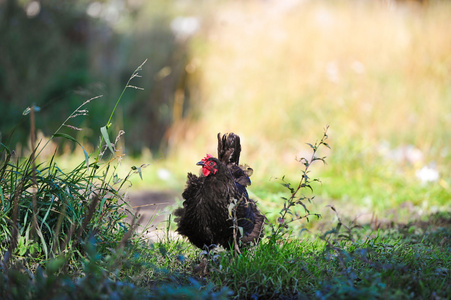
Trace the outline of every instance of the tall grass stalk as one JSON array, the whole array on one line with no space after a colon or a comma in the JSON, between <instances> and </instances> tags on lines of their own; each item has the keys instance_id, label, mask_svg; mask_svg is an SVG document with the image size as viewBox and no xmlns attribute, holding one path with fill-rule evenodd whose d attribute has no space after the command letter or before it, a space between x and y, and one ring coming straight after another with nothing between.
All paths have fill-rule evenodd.
<instances>
[{"instance_id":1,"label":"tall grass stalk","mask_svg":"<svg viewBox=\"0 0 451 300\"><path fill-rule=\"evenodd\" d=\"M137 89L142 91L143 89L134 85L130 85L130 82L135 78L140 78L139 72L147 61L147 58L142 64L135 69L131 76L128 80L119 97L115 104L113 109L105 126L101 127L100 132L101 130L101 138L96 158L97 162L101 156L103 143L104 141L111 152L114 155L113 145L110 140L108 133L108 129L110 128L112 119L115 113L116 109L122 98L125 92L129 88Z\"/></svg>"}]
</instances>

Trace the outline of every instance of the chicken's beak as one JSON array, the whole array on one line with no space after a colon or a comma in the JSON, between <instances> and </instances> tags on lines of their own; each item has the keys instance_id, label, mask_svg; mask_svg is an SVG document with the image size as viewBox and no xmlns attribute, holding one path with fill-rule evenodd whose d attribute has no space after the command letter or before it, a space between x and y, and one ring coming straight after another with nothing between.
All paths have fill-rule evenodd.
<instances>
[{"instance_id":1,"label":"chicken's beak","mask_svg":"<svg viewBox=\"0 0 451 300\"><path fill-rule=\"evenodd\" d=\"M205 162L204 161L200 161L195 164L199 166L204 166Z\"/></svg>"}]
</instances>

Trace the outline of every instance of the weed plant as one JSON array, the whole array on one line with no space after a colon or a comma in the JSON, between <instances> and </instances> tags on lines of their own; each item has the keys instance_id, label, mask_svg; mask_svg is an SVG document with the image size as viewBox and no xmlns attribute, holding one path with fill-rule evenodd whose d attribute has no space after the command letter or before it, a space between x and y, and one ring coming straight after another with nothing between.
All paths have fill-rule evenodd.
<instances>
[{"instance_id":1,"label":"weed plant","mask_svg":"<svg viewBox=\"0 0 451 300\"><path fill-rule=\"evenodd\" d=\"M328 137L327 132L329 126L327 126L320 141L313 145L309 143L308 144L312 151L310 159L302 157L298 160L304 168L301 172L301 178L296 188L292 187L291 183L285 181L283 176L282 179L282 185L288 189L290 193L289 198L285 197L282 197L283 203L283 207L279 214L280 215L277 220L278 226L272 225L272 232L273 238L277 240L280 239L289 228L289 224L295 221L299 221L305 219L309 222L309 217L314 216L320 219L320 214L311 213L305 202L311 203L315 196L308 197L304 192L301 196L298 194L306 190L313 192L312 184L320 180L316 178L310 178L310 166L316 161L322 161L324 164L326 157L318 157L317 155L319 148L323 146L330 149L329 145L326 141ZM294 211L295 206L301 206L305 213L302 215Z\"/></svg>"}]
</instances>

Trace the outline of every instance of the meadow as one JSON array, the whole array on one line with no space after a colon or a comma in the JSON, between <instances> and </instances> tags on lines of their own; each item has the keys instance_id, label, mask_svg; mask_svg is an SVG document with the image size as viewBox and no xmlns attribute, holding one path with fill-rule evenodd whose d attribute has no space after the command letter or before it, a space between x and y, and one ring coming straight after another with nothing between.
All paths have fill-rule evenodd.
<instances>
[{"instance_id":1,"label":"meadow","mask_svg":"<svg viewBox=\"0 0 451 300\"><path fill-rule=\"evenodd\" d=\"M451 120L450 52L451 42L446 27L450 7L448 3L434 2L428 6L379 3L354 4L347 1L313 3L307 2L297 6L228 3L209 18L208 29L192 42L191 58L188 64L192 70L193 89L199 96L190 105L187 117L173 125L169 134L169 156L160 168L168 169L176 180L166 182L179 186L187 171L197 170L193 164L206 152L215 152L217 132L234 131L242 137L243 148L242 161L254 167L252 192L268 206L280 187L275 179L284 176L288 179L300 169L296 159L305 155L309 148L306 143L315 141L327 125L332 149L323 151L322 155L327 157L327 166L317 166L314 174L321 177L323 184L316 187L316 192L330 204L341 206L354 217L361 214L377 214L379 218L406 222L408 217L425 215L449 209L450 189L449 168L450 164L449 127ZM149 169L149 178L155 178L157 187L166 185L153 175L159 167L157 162L154 169Z\"/></svg>"},{"instance_id":2,"label":"meadow","mask_svg":"<svg viewBox=\"0 0 451 300\"><path fill-rule=\"evenodd\" d=\"M451 124L451 37L447 31L451 6L448 2L432 2L427 5L339 1L333 2L246 2L223 1L214 9L207 4L197 12L205 23L190 42L187 69L191 98L179 97L173 108L173 115L180 114L180 106L189 107L182 116L176 117L167 134L168 151L165 157L155 157L146 149L139 158L127 156L128 129L123 133L115 129L116 108L133 99L121 98L144 80L140 76L150 62L137 67L100 128L91 129L99 134L100 143L93 149L84 145L75 132L62 131L74 119L83 118L95 98L82 103L51 136L39 141L31 133L31 154L18 158L7 144L0 144L0 237L0 298L5 299L154 299L381 299L442 299L450 296L451 228L451 178L448 171L451 161L448 128ZM242 161L254 169L249 191L269 220L261 243L238 256L223 249L207 252L195 248L183 239L174 239L171 233L175 227L170 217L159 225L166 234L157 241L150 241L145 233L153 227L142 228L125 219L134 210L123 200L127 192L143 190L183 191L187 172L197 172L195 163L207 153L215 153L217 132L235 132L242 137ZM61 139L74 145L74 153L55 154L53 143ZM31 109L24 112L27 118L39 118L39 113Z\"/></svg>"}]
</instances>

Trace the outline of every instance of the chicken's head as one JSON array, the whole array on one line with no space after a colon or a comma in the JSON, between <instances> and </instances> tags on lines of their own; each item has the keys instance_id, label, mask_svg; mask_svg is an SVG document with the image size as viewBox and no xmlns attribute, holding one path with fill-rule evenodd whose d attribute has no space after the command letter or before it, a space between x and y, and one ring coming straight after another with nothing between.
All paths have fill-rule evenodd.
<instances>
[{"instance_id":1,"label":"chicken's head","mask_svg":"<svg viewBox=\"0 0 451 300\"><path fill-rule=\"evenodd\" d=\"M204 158L196 164L202 166L202 171L203 175L207 177L212 174L216 174L219 168L218 162L220 162L210 154L207 154L205 158Z\"/></svg>"}]
</instances>

